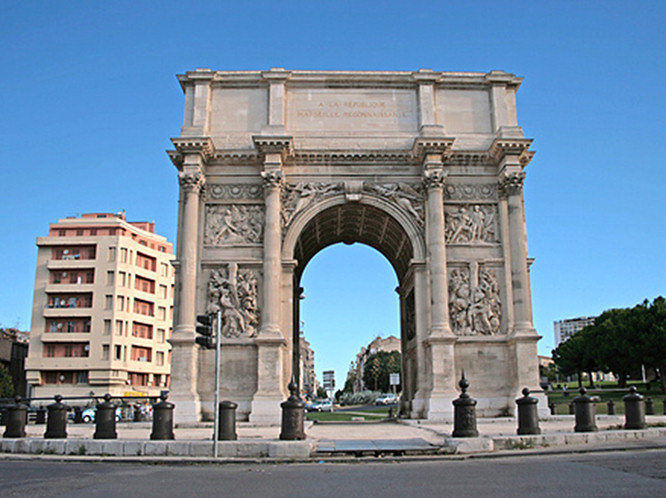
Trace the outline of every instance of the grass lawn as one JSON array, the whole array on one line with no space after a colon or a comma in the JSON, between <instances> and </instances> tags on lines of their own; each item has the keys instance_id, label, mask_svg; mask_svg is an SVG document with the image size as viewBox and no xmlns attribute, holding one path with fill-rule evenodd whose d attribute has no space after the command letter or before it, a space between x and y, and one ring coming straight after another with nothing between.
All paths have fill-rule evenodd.
<instances>
[{"instance_id":1,"label":"grass lawn","mask_svg":"<svg viewBox=\"0 0 666 498\"><path fill-rule=\"evenodd\" d=\"M353 418L362 417L366 420L370 420L375 421L384 419L388 417L389 408L385 406L379 406L371 408L367 408L364 410L357 410L350 412L342 412L338 411L332 412L306 412L306 418L310 420L331 421L351 421Z\"/></svg>"}]
</instances>

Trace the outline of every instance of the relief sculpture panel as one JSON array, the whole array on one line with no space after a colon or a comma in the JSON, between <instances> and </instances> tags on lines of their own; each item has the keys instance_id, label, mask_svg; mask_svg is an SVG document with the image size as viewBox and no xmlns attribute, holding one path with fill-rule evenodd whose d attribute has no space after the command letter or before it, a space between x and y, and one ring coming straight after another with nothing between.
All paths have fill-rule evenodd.
<instances>
[{"instance_id":1,"label":"relief sculpture panel","mask_svg":"<svg viewBox=\"0 0 666 498\"><path fill-rule=\"evenodd\" d=\"M261 244L263 239L264 213L264 207L260 205L208 205L206 208L204 238L204 245L211 246L221 246L239 244Z\"/></svg>"},{"instance_id":2,"label":"relief sculpture panel","mask_svg":"<svg viewBox=\"0 0 666 498\"><path fill-rule=\"evenodd\" d=\"M397 183L375 184L366 182L363 186L364 191L373 193L392 201L399 207L413 217L419 226L423 227L425 218L424 205L424 195L421 186L411 185L404 183Z\"/></svg>"},{"instance_id":3,"label":"relief sculpture panel","mask_svg":"<svg viewBox=\"0 0 666 498\"><path fill-rule=\"evenodd\" d=\"M494 270L472 262L471 267L454 268L450 271L449 280L449 310L452 329L456 335L462 336L485 335L496 335L500 333L502 310L498 281Z\"/></svg>"},{"instance_id":4,"label":"relief sculpture panel","mask_svg":"<svg viewBox=\"0 0 666 498\"><path fill-rule=\"evenodd\" d=\"M450 244L490 244L498 242L497 225L497 206L484 204L465 204L463 205L449 205L445 206L445 234L446 242Z\"/></svg>"},{"instance_id":5,"label":"relief sculpture panel","mask_svg":"<svg viewBox=\"0 0 666 498\"><path fill-rule=\"evenodd\" d=\"M302 182L297 184L287 184L282 190L282 195L281 202L282 206L281 217L283 227L287 227L299 212L314 203L332 195L339 194L343 191L343 183Z\"/></svg>"},{"instance_id":6,"label":"relief sculpture panel","mask_svg":"<svg viewBox=\"0 0 666 498\"><path fill-rule=\"evenodd\" d=\"M260 310L258 302L258 284L257 272L249 269L239 269L236 263L231 263L211 272L208 283L208 299L206 309L207 313L216 313L219 309L222 313L222 335L227 338L242 337L256 337L260 322Z\"/></svg>"}]
</instances>

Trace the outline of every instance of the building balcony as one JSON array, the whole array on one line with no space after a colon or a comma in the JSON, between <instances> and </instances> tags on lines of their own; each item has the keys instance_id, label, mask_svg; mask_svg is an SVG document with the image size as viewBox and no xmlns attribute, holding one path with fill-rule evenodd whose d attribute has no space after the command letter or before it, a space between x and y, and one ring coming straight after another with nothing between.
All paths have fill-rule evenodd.
<instances>
[{"instance_id":1,"label":"building balcony","mask_svg":"<svg viewBox=\"0 0 666 498\"><path fill-rule=\"evenodd\" d=\"M62 283L55 282L46 284L45 289L45 293L71 293L92 292L94 287L94 283L68 283L70 282Z\"/></svg>"},{"instance_id":2,"label":"building balcony","mask_svg":"<svg viewBox=\"0 0 666 498\"><path fill-rule=\"evenodd\" d=\"M51 308L47 307L48 308L44 308L43 316L46 318L74 318L78 317L85 318L90 318L91 312L92 307L84 308L54 308L56 307Z\"/></svg>"},{"instance_id":3,"label":"building balcony","mask_svg":"<svg viewBox=\"0 0 666 498\"><path fill-rule=\"evenodd\" d=\"M26 359L26 370L89 370L93 362L92 362L90 357L35 357Z\"/></svg>"},{"instance_id":4,"label":"building balcony","mask_svg":"<svg viewBox=\"0 0 666 498\"><path fill-rule=\"evenodd\" d=\"M42 333L40 339L42 343L67 342L73 342L71 343L82 342L89 342L91 339L91 332L73 332L69 333L65 332L46 332Z\"/></svg>"},{"instance_id":5,"label":"building balcony","mask_svg":"<svg viewBox=\"0 0 666 498\"><path fill-rule=\"evenodd\" d=\"M52 270L62 270L79 269L90 268L96 265L96 259L85 259L70 257L72 258L58 260L54 259L48 260L47 265L47 269Z\"/></svg>"}]
</instances>

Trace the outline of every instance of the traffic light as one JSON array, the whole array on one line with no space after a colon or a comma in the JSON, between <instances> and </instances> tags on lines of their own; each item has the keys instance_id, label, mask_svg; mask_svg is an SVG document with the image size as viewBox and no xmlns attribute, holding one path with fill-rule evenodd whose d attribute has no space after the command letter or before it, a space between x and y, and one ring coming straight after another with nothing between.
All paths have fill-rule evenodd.
<instances>
[{"instance_id":1,"label":"traffic light","mask_svg":"<svg viewBox=\"0 0 666 498\"><path fill-rule=\"evenodd\" d=\"M198 315L196 319L198 323L196 327L197 336L195 339L196 343L207 349L215 349L215 339L213 331L213 315Z\"/></svg>"}]
</instances>

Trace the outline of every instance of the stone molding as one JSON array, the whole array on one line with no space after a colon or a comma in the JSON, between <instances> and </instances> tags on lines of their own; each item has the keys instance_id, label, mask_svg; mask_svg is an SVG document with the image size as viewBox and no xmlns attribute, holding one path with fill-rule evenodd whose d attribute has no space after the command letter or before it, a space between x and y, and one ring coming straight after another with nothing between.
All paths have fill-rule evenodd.
<instances>
[{"instance_id":1,"label":"stone molding","mask_svg":"<svg viewBox=\"0 0 666 498\"><path fill-rule=\"evenodd\" d=\"M444 197L445 201L486 201L484 200L495 201L498 199L498 187L497 183L489 184L455 184L447 183L444 190Z\"/></svg>"},{"instance_id":2,"label":"stone molding","mask_svg":"<svg viewBox=\"0 0 666 498\"><path fill-rule=\"evenodd\" d=\"M448 155L453 145L455 139L448 137L417 137L414 142L412 149L412 156L422 161L428 154L440 154L444 156Z\"/></svg>"},{"instance_id":3,"label":"stone molding","mask_svg":"<svg viewBox=\"0 0 666 498\"><path fill-rule=\"evenodd\" d=\"M206 188L206 198L209 200L219 200L223 201L230 200L257 200L262 199L262 186L259 184L223 184L217 183L215 184L208 184Z\"/></svg>"},{"instance_id":4,"label":"stone molding","mask_svg":"<svg viewBox=\"0 0 666 498\"><path fill-rule=\"evenodd\" d=\"M291 136L275 135L256 135L251 138L260 156L264 157L269 154L280 154L283 160L293 154L293 139Z\"/></svg>"},{"instance_id":5,"label":"stone molding","mask_svg":"<svg viewBox=\"0 0 666 498\"><path fill-rule=\"evenodd\" d=\"M512 155L518 156L521 163L525 162L525 166L534 154L534 152L528 150L533 140L531 139L516 139L497 138L493 142L489 150L489 155L498 163L507 156Z\"/></svg>"}]
</instances>

